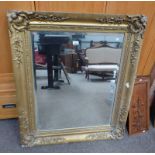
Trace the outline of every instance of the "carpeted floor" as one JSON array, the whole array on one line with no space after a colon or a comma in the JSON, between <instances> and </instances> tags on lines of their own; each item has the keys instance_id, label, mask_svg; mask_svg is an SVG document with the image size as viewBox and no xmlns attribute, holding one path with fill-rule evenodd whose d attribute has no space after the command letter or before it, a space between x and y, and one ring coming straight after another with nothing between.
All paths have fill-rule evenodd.
<instances>
[{"instance_id":1,"label":"carpeted floor","mask_svg":"<svg viewBox=\"0 0 155 155\"><path fill-rule=\"evenodd\" d=\"M114 80L105 81L101 78L96 76L91 76L90 80L85 79L85 74L80 73L78 74L69 74L71 84L69 86L66 81L60 85L62 87L59 89L41 89L41 86L47 84L47 79L43 78L37 79L37 89L36 93L37 103L37 127L41 130L45 130L62 129L66 128L85 127L96 126L105 124L108 125L110 124L112 112L115 93L115 84ZM43 71L39 71L42 73Z\"/></svg>"},{"instance_id":2,"label":"carpeted floor","mask_svg":"<svg viewBox=\"0 0 155 155\"><path fill-rule=\"evenodd\" d=\"M0 120L0 152L32 152L30 153L36 152L36 153L40 152L44 153L45 152L58 153L56 152L63 153L73 153L71 152L83 153L87 152L89 153L94 152L92 153L103 152L112 152L110 153L119 152L147 152L145 153L155 152L155 128L150 127L149 131L145 133L133 136L128 136L126 133L124 139L120 140L104 140L100 141L88 142L72 143L55 145L39 146L34 147L30 148L22 148L19 143L19 135L18 122L15 118L11 120Z\"/></svg>"}]
</instances>

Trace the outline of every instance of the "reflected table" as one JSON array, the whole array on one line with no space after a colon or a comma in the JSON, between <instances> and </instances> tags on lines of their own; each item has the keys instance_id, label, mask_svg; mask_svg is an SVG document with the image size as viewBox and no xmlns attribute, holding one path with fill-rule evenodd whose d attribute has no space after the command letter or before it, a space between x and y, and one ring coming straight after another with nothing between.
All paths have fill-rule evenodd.
<instances>
[{"instance_id":1,"label":"reflected table","mask_svg":"<svg viewBox=\"0 0 155 155\"><path fill-rule=\"evenodd\" d=\"M62 35L46 35L42 37L40 41L40 45L46 56L47 64L48 81L48 85L46 86L42 86L42 89L59 89L60 87L54 84L54 82L59 80L59 72L62 68L62 67L60 59L60 52L62 44L67 43L69 40L70 39L66 36Z\"/></svg>"}]
</instances>

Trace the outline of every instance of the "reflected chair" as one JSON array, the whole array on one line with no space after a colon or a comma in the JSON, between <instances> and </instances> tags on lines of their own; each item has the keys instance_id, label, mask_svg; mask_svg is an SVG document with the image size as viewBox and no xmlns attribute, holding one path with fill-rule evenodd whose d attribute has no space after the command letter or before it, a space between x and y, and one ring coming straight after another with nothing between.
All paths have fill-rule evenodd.
<instances>
[{"instance_id":1,"label":"reflected chair","mask_svg":"<svg viewBox=\"0 0 155 155\"><path fill-rule=\"evenodd\" d=\"M104 47L94 48L95 47L86 49L86 56L85 58L87 61L88 62L86 66L82 68L85 70L86 74L86 79L88 79L89 81L89 76L90 74L102 77L103 79L109 77L107 78L111 78L116 79L119 68L120 61L121 55L121 49L108 47Z\"/></svg>"}]
</instances>

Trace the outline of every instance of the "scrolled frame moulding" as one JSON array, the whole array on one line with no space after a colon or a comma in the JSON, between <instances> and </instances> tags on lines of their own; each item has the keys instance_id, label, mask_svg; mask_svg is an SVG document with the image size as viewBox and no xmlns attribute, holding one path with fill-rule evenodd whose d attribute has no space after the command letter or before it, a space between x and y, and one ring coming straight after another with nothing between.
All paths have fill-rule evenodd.
<instances>
[{"instance_id":1,"label":"scrolled frame moulding","mask_svg":"<svg viewBox=\"0 0 155 155\"><path fill-rule=\"evenodd\" d=\"M12 51L12 57L15 75L16 82L18 107L19 114L21 142L22 146L29 146L51 144L66 143L70 142L83 141L89 141L105 139L119 139L123 137L127 117L136 73L140 52L142 42L147 20L146 16L140 15L131 16L127 15L113 15L91 14L79 14L67 13L45 12L33 12L15 11L11 11L7 13L8 19L10 40ZM30 33L33 31L46 31L65 31L98 32L117 32L124 33L124 43L121 61L120 72L119 76L116 90L115 103L113 109L112 117L110 125L103 125L96 127L89 127L81 128L67 129L56 131L39 131L36 126L36 119L35 106L33 70L31 40Z\"/></svg>"}]
</instances>

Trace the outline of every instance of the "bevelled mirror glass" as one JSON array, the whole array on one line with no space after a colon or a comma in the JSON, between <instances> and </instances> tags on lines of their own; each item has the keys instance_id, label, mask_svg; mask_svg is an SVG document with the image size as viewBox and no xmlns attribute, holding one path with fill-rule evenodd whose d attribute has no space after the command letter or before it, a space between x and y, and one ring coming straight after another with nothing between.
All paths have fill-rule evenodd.
<instances>
[{"instance_id":1,"label":"bevelled mirror glass","mask_svg":"<svg viewBox=\"0 0 155 155\"><path fill-rule=\"evenodd\" d=\"M97 15L62 13L32 12L8 12L10 38L12 49L12 55L16 80L17 95L20 126L21 142L23 146L27 146L73 142L78 141L87 141L103 139L118 139L123 137L124 130L130 103L132 92L140 52L141 43L146 23L146 17L142 16L112 15Z\"/></svg>"},{"instance_id":2,"label":"bevelled mirror glass","mask_svg":"<svg viewBox=\"0 0 155 155\"><path fill-rule=\"evenodd\" d=\"M60 32L45 32L41 31L39 32L32 32L33 42L33 55L35 82L37 107L36 105L37 119L37 127L41 130L49 130L69 128L82 127L97 126L105 124L110 126L112 112L115 96L115 92L117 85L117 78L119 75L119 70L122 52L123 41L124 33L102 33Z\"/></svg>"}]
</instances>

